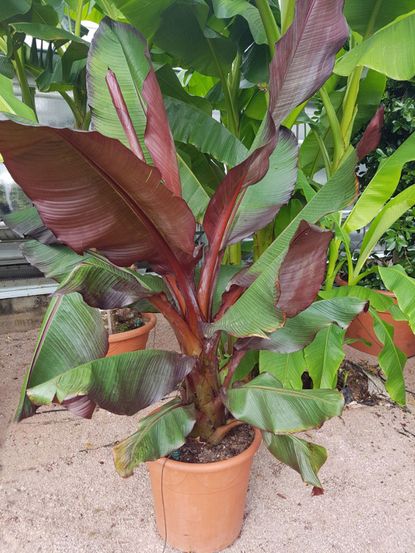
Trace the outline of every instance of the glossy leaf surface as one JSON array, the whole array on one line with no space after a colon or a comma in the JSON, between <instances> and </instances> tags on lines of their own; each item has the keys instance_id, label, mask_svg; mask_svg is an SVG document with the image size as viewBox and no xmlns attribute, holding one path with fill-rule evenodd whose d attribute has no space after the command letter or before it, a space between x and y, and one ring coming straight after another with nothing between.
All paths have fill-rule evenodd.
<instances>
[{"instance_id":1,"label":"glossy leaf surface","mask_svg":"<svg viewBox=\"0 0 415 553\"><path fill-rule=\"evenodd\" d=\"M169 402L153 413L140 420L137 431L126 439L123 440L113 448L114 461L117 472L123 477L131 476L135 467L143 462L156 460L167 455L184 444L186 436L191 432L196 421L194 405L182 406L180 400L176 399Z\"/></svg>"},{"instance_id":2,"label":"glossy leaf surface","mask_svg":"<svg viewBox=\"0 0 415 553\"><path fill-rule=\"evenodd\" d=\"M385 286L396 295L399 307L407 317L410 326L415 335L415 279L410 277L400 265L396 265L389 267L379 267L379 273Z\"/></svg>"}]
</instances>

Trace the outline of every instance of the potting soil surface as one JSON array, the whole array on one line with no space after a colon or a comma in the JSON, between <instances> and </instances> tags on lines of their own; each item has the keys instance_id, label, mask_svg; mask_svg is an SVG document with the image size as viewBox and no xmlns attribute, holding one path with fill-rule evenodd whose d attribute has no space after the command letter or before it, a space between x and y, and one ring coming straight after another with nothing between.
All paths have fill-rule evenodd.
<instances>
[{"instance_id":1,"label":"potting soil surface","mask_svg":"<svg viewBox=\"0 0 415 553\"><path fill-rule=\"evenodd\" d=\"M62 409L42 408L40 413L18 424L10 423L25 370L29 365L36 337L35 331L2 335L0 347L0 430L2 438L0 488L0 553L163 553L163 544L156 531L150 490L145 466L140 466L130 478L122 480L114 470L110 445L136 431L139 416L121 417L98 410L91 421L80 419ZM325 490L324 495L311 496L311 487L304 484L297 473L281 464L262 445L254 461L243 529L239 538L226 553L330 553L415 553L415 406L412 395L408 394L408 410L403 410L385 401L369 406L353 402L346 408L342 417L328 421L318 430L302 435L328 448L329 457L319 474ZM149 347L176 349L174 336L162 319L149 341ZM415 363L412 359L406 366L408 389L415 390ZM365 355L348 349L348 355L357 360ZM165 553L173 553L173 549L167 547Z\"/></svg>"}]
</instances>

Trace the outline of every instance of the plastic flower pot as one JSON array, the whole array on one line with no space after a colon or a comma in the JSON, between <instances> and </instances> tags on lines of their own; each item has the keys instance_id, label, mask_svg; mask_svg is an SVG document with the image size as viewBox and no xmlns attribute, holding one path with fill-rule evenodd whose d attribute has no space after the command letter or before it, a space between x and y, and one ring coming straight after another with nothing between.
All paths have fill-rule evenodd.
<instances>
[{"instance_id":1,"label":"plastic flower pot","mask_svg":"<svg viewBox=\"0 0 415 553\"><path fill-rule=\"evenodd\" d=\"M164 458L147 463L151 481L157 527L162 539L166 539L168 544L182 551L196 553L217 553L232 544L239 535L242 526L251 467L253 458L261 442L261 432L256 429L253 442L246 450L232 458L211 463L187 463Z\"/></svg>"},{"instance_id":2,"label":"plastic flower pot","mask_svg":"<svg viewBox=\"0 0 415 553\"><path fill-rule=\"evenodd\" d=\"M127 352L145 349L150 331L153 329L157 321L156 316L152 313L143 313L142 316L144 320L145 324L138 328L123 332L109 335L108 339L109 341L109 346L107 354L107 357Z\"/></svg>"}]
</instances>

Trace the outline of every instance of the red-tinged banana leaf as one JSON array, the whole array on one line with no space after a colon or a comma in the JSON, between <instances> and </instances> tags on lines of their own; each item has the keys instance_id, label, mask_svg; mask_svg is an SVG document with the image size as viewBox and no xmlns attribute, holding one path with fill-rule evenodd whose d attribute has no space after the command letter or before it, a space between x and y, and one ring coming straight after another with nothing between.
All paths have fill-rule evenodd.
<instances>
[{"instance_id":1,"label":"red-tinged banana leaf","mask_svg":"<svg viewBox=\"0 0 415 553\"><path fill-rule=\"evenodd\" d=\"M281 462L291 467L300 474L304 482L318 488L323 488L317 474L321 467L327 459L327 452L325 448L319 445L308 442L295 436L285 435L275 435L269 432L263 432L262 435L264 443L272 455Z\"/></svg>"},{"instance_id":2,"label":"red-tinged banana leaf","mask_svg":"<svg viewBox=\"0 0 415 553\"><path fill-rule=\"evenodd\" d=\"M331 74L334 66L336 54L349 36L348 26L342 13L344 0L297 0L295 16L292 24L288 30L276 44L273 58L270 67L270 106L276 125L280 124L291 111L310 97L321 87Z\"/></svg>"},{"instance_id":3,"label":"red-tinged banana leaf","mask_svg":"<svg viewBox=\"0 0 415 553\"><path fill-rule=\"evenodd\" d=\"M51 245L46 245L34 240L26 240L21 247L22 253L29 263L39 269L47 278L51 278L59 282L65 279L72 270L78 265L90 257L88 254L82 256L75 253L69 248L65 246L55 244Z\"/></svg>"},{"instance_id":4,"label":"red-tinged banana leaf","mask_svg":"<svg viewBox=\"0 0 415 553\"><path fill-rule=\"evenodd\" d=\"M40 330L38 339L32 361L23 382L20 400L15 417L18 421L34 414L36 409L26 396L27 388L40 385L62 373L79 365L106 355L108 344L107 336L100 313L86 305L79 294L72 294L66 296L54 297L51 301Z\"/></svg>"},{"instance_id":5,"label":"red-tinged banana leaf","mask_svg":"<svg viewBox=\"0 0 415 553\"><path fill-rule=\"evenodd\" d=\"M186 437L192 430L196 421L196 415L194 405L182 405L181 400L177 398L168 402L155 412L140 420L137 431L133 434L116 445L113 449L114 462L117 472L123 477L132 476L134 468L143 462L156 460L167 455L184 444Z\"/></svg>"},{"instance_id":6,"label":"red-tinged banana leaf","mask_svg":"<svg viewBox=\"0 0 415 553\"><path fill-rule=\"evenodd\" d=\"M378 109L366 128L363 134L356 147L357 156L360 161L362 159L371 152L375 150L380 142L381 138L381 133L384 122L384 107L382 104Z\"/></svg>"},{"instance_id":7,"label":"red-tinged banana leaf","mask_svg":"<svg viewBox=\"0 0 415 553\"><path fill-rule=\"evenodd\" d=\"M161 173L165 185L176 195L180 196L181 188L175 148L168 123L167 116L159 86L144 37L130 25L113 21L108 18L103 18L93 38L88 56L87 73L88 95L92 111L92 121L95 128L105 135L119 139L126 145L138 144L148 161L152 160ZM118 85L107 89L106 78L110 69ZM126 111L118 109L125 102ZM137 153L136 148L132 147L133 151Z\"/></svg>"},{"instance_id":8,"label":"red-tinged banana leaf","mask_svg":"<svg viewBox=\"0 0 415 553\"><path fill-rule=\"evenodd\" d=\"M320 330L336 323L341 329L346 329L357 315L368 308L367 302L355 297L339 297L326 300L320 300L315 302L308 308L291 319L287 319L285 326L268 335L266 338L250 338L238 340L235 346L237 350L267 350L282 353L291 353L302 349L309 344Z\"/></svg>"},{"instance_id":9,"label":"red-tinged banana leaf","mask_svg":"<svg viewBox=\"0 0 415 553\"><path fill-rule=\"evenodd\" d=\"M332 234L326 231L322 231L306 222L302 221L297 233L290 243L285 258L281 255L279 261L274 264L273 272L265 273L256 279L222 317L208 327L206 331L208 335L219 330L223 330L236 337L256 336L266 338L272 332L283 326L287 316L294 316L299 310L304 309L312 303L319 289L324 276L326 259L325 253ZM294 264L298 264L297 271ZM307 279L307 286L303 284ZM303 260L307 265L303 266Z\"/></svg>"},{"instance_id":10,"label":"red-tinged banana leaf","mask_svg":"<svg viewBox=\"0 0 415 553\"><path fill-rule=\"evenodd\" d=\"M308 307L315 299L323 281L326 270L327 256L327 248L333 236L332 232L322 229L303 220L300 224L296 233L290 244L288 251L281 265L278 276L278 282L279 296L276 306L284 312L287 317L293 317Z\"/></svg>"},{"instance_id":11,"label":"red-tinged banana leaf","mask_svg":"<svg viewBox=\"0 0 415 553\"><path fill-rule=\"evenodd\" d=\"M141 161L119 142L94 132L84 132L46 127L23 126L10 121L1 121L0 126L0 148L7 168L36 206L44 222L62 242L68 245L78 253L94 248L101 252L117 265L127 266L139 260L148 261L163 271L178 271L179 262L189 270L194 264L193 252L194 248L195 219L183 199L174 196L166 187L160 185L161 177L158 170Z\"/></svg>"},{"instance_id":12,"label":"red-tinged banana leaf","mask_svg":"<svg viewBox=\"0 0 415 553\"><path fill-rule=\"evenodd\" d=\"M263 373L248 383L242 386L228 389L225 401L227 407L234 417L258 428L276 434L289 434L304 431L320 425L329 418L341 415L344 403L343 396L336 390L295 390L282 388L281 383L268 373Z\"/></svg>"},{"instance_id":13,"label":"red-tinged banana leaf","mask_svg":"<svg viewBox=\"0 0 415 553\"><path fill-rule=\"evenodd\" d=\"M78 291L88 305L102 309L113 309L128 306L138 301L163 292L167 293L167 289L160 277L150 274L141 274L134 270L120 268L103 259L91 257L74 268L57 289L57 294L66 294Z\"/></svg>"},{"instance_id":14,"label":"red-tinged banana leaf","mask_svg":"<svg viewBox=\"0 0 415 553\"><path fill-rule=\"evenodd\" d=\"M132 415L161 399L167 394L173 391L192 369L197 359L174 352L154 350L140 350L91 361L63 373L48 381L31 388L27 392L30 399L35 405L46 405L55 401L60 403L80 397L84 402L88 401L92 408L96 405L113 413L121 415ZM87 417L91 416L84 404L79 412L73 409L76 414Z\"/></svg>"}]
</instances>

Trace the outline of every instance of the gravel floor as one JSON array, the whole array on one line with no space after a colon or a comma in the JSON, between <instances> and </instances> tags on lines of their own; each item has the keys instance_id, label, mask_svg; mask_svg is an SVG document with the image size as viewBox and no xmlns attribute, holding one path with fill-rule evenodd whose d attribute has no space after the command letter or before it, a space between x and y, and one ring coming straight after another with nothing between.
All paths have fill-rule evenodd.
<instances>
[{"instance_id":1,"label":"gravel floor","mask_svg":"<svg viewBox=\"0 0 415 553\"><path fill-rule=\"evenodd\" d=\"M3 436L0 490L0 553L120 553L131 551L142 553L163 553L163 544L156 533L150 494L145 467L140 467L131 478L123 480L114 472L110 444L134 431L139 417L121 418L99 410L90 422L77 418L65 411L52 412L48 410L17 425L7 425L15 408L22 376L30 360L37 332L2 335L0 345L0 430ZM328 422L320 429L307 435L329 449L329 459L320 474L326 490L324 496L312 497L310 488L304 485L297 474L278 463L262 448L256 456L249 490L245 524L240 538L226 551L230 553L282 552L287 553L347 553L415 553L415 428L414 405L411 399L407 413L387 403L370 407L353 405L346 410L343 417ZM175 348L174 337L161 320L156 333L150 339L150 345L167 349ZM415 361L408 362L408 387L415 389ZM174 551L167 547L166 553Z\"/></svg>"}]
</instances>

